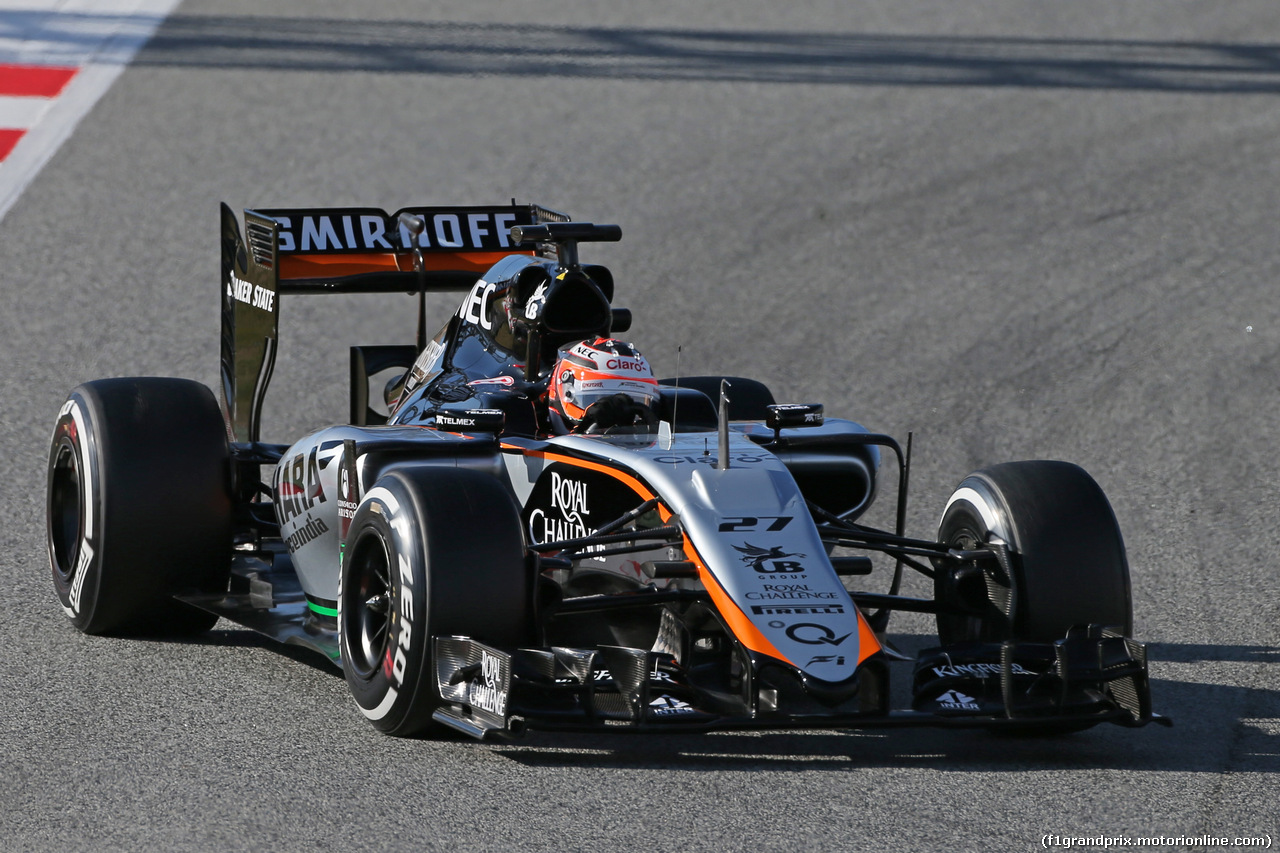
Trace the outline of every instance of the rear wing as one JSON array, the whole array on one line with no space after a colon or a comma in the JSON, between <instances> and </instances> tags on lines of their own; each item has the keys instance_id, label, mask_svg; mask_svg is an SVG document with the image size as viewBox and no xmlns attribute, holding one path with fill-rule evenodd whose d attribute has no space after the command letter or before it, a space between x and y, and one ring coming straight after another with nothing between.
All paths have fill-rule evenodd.
<instances>
[{"instance_id":1,"label":"rear wing","mask_svg":"<svg viewBox=\"0 0 1280 853\"><path fill-rule=\"evenodd\" d=\"M419 349L425 337L425 293L465 291L494 264L510 254L545 255L547 246L519 246L510 239L511 227L568 221L568 217L535 205L512 205L505 207L413 207L390 214L375 208L281 209L245 210L243 237L235 214L225 203L221 205L221 376L224 411L229 438L237 442L259 442L262 402L274 367L281 297L286 294L345 293L402 293L419 295Z\"/></svg>"}]
</instances>

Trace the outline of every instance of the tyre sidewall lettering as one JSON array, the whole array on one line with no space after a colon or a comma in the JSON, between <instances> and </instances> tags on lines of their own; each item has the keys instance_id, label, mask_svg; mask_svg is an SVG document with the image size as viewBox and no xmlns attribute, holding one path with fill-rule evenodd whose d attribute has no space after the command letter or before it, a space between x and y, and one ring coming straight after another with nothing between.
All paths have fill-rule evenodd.
<instances>
[{"instance_id":1,"label":"tyre sidewall lettering","mask_svg":"<svg viewBox=\"0 0 1280 853\"><path fill-rule=\"evenodd\" d=\"M532 586L519 509L507 486L489 473L465 468L408 465L385 472L362 499L347 538L341 608L341 641L346 681L361 711L377 729L394 736L420 735L440 726L433 716L445 705L439 691L433 638L437 636L465 636L503 648L520 648L532 642ZM399 596L383 611L379 605L384 590L394 589ZM389 653L392 667L382 667Z\"/></svg>"},{"instance_id":2,"label":"tyre sidewall lettering","mask_svg":"<svg viewBox=\"0 0 1280 853\"><path fill-rule=\"evenodd\" d=\"M346 561L353 557L362 538L372 536L380 537L388 550L390 636L380 663L369 678L360 678L347 667L347 681L360 710L379 728L390 731L398 728L422 682L420 675L429 662L427 653L428 637L425 624L425 568L420 546L414 537L415 526L410 519L412 507L393 483L371 489L355 513L345 549ZM339 632L343 656L350 655L347 627L347 596L343 589L349 581L349 565L344 565L339 582Z\"/></svg>"},{"instance_id":3,"label":"tyre sidewall lettering","mask_svg":"<svg viewBox=\"0 0 1280 853\"><path fill-rule=\"evenodd\" d=\"M403 689L405 672L410 655L414 653L414 625L413 618L415 589L420 585L414 583L413 569L401 548L402 543L397 541L395 545L397 562L396 571L399 577L399 582L395 589L395 595L392 603L397 615L395 621L396 636L394 642L395 653L390 662L391 676L395 681L397 689Z\"/></svg>"},{"instance_id":4,"label":"tyre sidewall lettering","mask_svg":"<svg viewBox=\"0 0 1280 853\"><path fill-rule=\"evenodd\" d=\"M100 477L94 420L84 400L76 393L61 408L51 444L50 463L52 478L54 466L65 447L74 457L79 482L78 497L81 527L74 552L67 554L69 573L64 576L59 570L51 534L48 544L56 591L65 613L79 627L92 620L99 584L98 570L102 546L100 535L103 508L99 489Z\"/></svg>"}]
</instances>

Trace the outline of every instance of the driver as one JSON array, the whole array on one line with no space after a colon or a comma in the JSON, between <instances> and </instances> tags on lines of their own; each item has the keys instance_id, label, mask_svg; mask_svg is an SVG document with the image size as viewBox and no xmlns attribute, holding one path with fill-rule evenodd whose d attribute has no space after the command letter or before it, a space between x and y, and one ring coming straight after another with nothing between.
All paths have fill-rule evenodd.
<instances>
[{"instance_id":1,"label":"driver","mask_svg":"<svg viewBox=\"0 0 1280 853\"><path fill-rule=\"evenodd\" d=\"M658 384L647 361L631 344L608 338L597 338L572 345L561 352L554 367L548 392L548 409L553 431L595 434L613 430L646 431L656 428L658 421L656 409L659 397Z\"/></svg>"}]
</instances>

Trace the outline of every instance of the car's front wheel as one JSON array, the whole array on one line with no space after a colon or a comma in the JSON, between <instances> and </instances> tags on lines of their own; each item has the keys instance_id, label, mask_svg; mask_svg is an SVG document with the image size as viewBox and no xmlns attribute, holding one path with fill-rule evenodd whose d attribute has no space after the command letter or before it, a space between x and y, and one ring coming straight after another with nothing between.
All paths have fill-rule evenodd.
<instances>
[{"instance_id":1,"label":"car's front wheel","mask_svg":"<svg viewBox=\"0 0 1280 853\"><path fill-rule=\"evenodd\" d=\"M1132 609L1129 570L1123 541L1112 509L1100 486L1082 468L1070 463L1054 461L1029 461L998 464L975 472L963 480L947 504L938 529L938 541L954 549L973 550L995 539L1008 546L1010 569L1009 602L991 600L1005 595L1000 586L979 574L956 572L939 565L935 580L935 593L940 602L963 602L977 608L988 604L983 615L938 614L939 639L945 644L972 640L995 641L1010 639L1049 642L1060 639L1075 625L1101 624L1132 634Z\"/></svg>"},{"instance_id":2,"label":"car's front wheel","mask_svg":"<svg viewBox=\"0 0 1280 853\"><path fill-rule=\"evenodd\" d=\"M353 517L345 543L339 595L339 642L346 682L361 711L379 730L400 737L428 732L441 702L432 663L432 637L462 635L499 648L512 649L530 642L532 627L531 577L518 510L506 488L493 475L465 469L422 467L396 470L381 477L364 496Z\"/></svg>"}]
</instances>

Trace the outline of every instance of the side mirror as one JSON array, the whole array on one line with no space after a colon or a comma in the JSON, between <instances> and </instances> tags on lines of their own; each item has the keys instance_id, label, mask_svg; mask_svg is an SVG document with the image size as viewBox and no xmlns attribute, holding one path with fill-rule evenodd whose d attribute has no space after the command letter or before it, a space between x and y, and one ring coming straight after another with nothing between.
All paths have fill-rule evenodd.
<instances>
[{"instance_id":1,"label":"side mirror","mask_svg":"<svg viewBox=\"0 0 1280 853\"><path fill-rule=\"evenodd\" d=\"M610 335L616 335L628 331L632 324L632 313L630 309L622 308L611 308L611 318Z\"/></svg>"},{"instance_id":2,"label":"side mirror","mask_svg":"<svg viewBox=\"0 0 1280 853\"><path fill-rule=\"evenodd\" d=\"M768 414L765 421L766 426L776 432L784 428L816 427L824 424L824 407L820 404L775 404L767 406Z\"/></svg>"}]
</instances>

